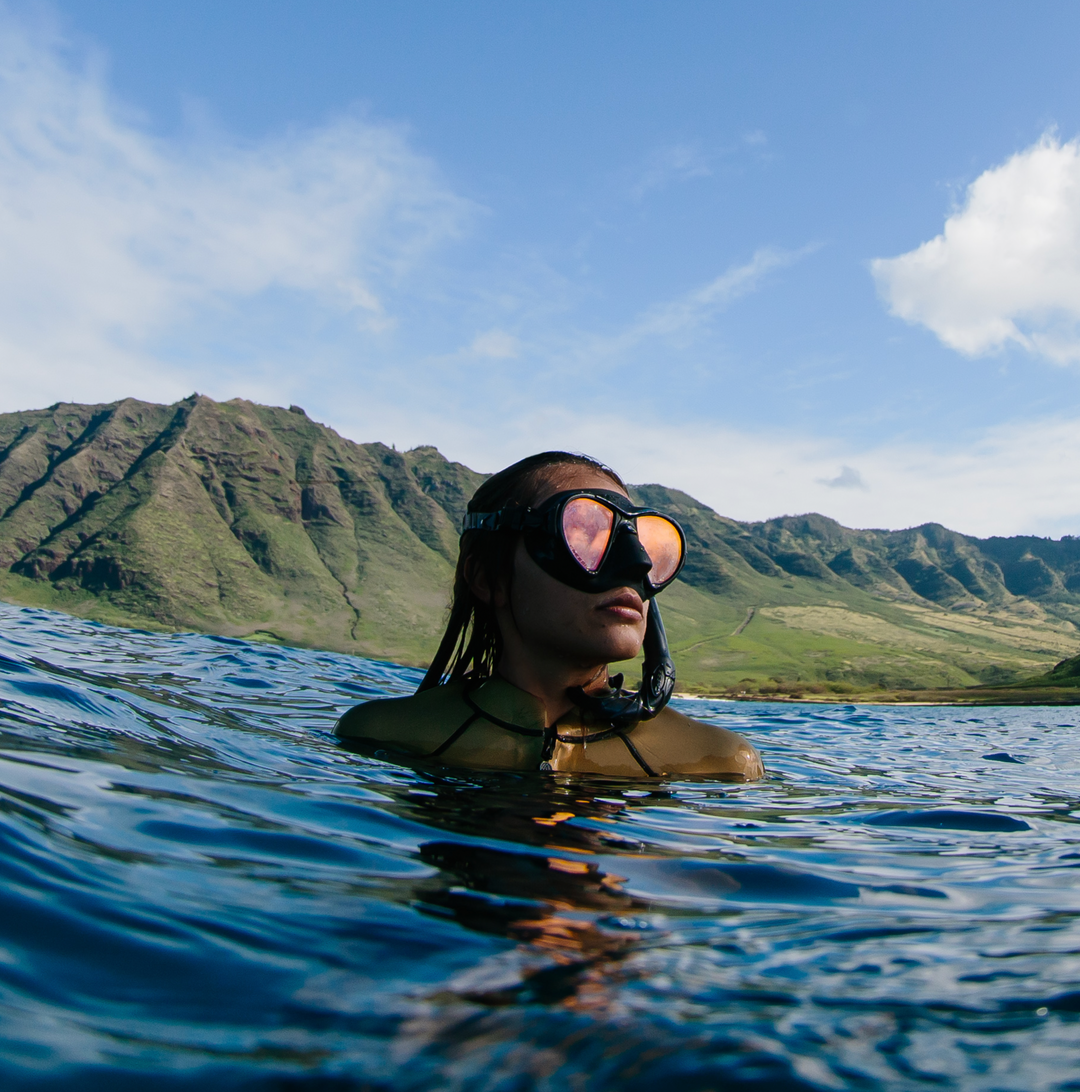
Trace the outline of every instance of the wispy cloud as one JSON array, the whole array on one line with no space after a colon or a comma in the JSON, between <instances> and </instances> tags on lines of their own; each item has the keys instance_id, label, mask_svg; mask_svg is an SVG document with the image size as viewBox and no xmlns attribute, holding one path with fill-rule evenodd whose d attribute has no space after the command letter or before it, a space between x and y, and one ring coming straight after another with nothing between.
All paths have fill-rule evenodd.
<instances>
[{"instance_id":1,"label":"wispy cloud","mask_svg":"<svg viewBox=\"0 0 1080 1092\"><path fill-rule=\"evenodd\" d=\"M815 479L815 482L831 489L858 489L865 490L869 488L858 470L843 464L838 475L831 478L823 478Z\"/></svg>"},{"instance_id":2,"label":"wispy cloud","mask_svg":"<svg viewBox=\"0 0 1080 1092\"><path fill-rule=\"evenodd\" d=\"M477 335L469 347L469 352L474 355L494 359L508 360L516 358L520 351L520 343L516 337L500 329L493 329Z\"/></svg>"},{"instance_id":3,"label":"wispy cloud","mask_svg":"<svg viewBox=\"0 0 1080 1092\"><path fill-rule=\"evenodd\" d=\"M655 150L650 157L647 165L631 188L630 194L634 200L641 200L651 191L661 189L675 182L711 176L712 170L705 155L696 143L678 143Z\"/></svg>"},{"instance_id":4,"label":"wispy cloud","mask_svg":"<svg viewBox=\"0 0 1080 1092\"><path fill-rule=\"evenodd\" d=\"M53 31L21 25L0 11L0 327L1 409L21 408L59 398L96 400L130 393L165 399L190 390L191 377L154 357L155 342L196 315L281 292L338 316L351 315L352 326L375 334L392 328L395 318L386 295L434 244L458 233L470 207L446 189L431 163L411 150L402 131L356 117L254 143L166 143L149 136L111 96L98 70L72 65L67 44Z\"/></svg>"},{"instance_id":5,"label":"wispy cloud","mask_svg":"<svg viewBox=\"0 0 1080 1092\"><path fill-rule=\"evenodd\" d=\"M816 249L812 246L793 251L772 247L763 247L757 250L748 262L733 266L712 280L676 299L657 304L649 308L624 330L607 338L598 338L591 342L591 350L611 354L625 352L644 341L655 338L669 338L687 334L705 325L736 300L755 291L770 273L794 264Z\"/></svg>"},{"instance_id":6,"label":"wispy cloud","mask_svg":"<svg viewBox=\"0 0 1080 1092\"><path fill-rule=\"evenodd\" d=\"M968 188L964 205L946 220L943 233L897 258L873 260L870 265L880 293L894 315L930 328L947 346L974 357L1013 343L1060 363L1080 362L1080 143L1075 140L1063 144L1051 135L979 176Z\"/></svg>"},{"instance_id":7,"label":"wispy cloud","mask_svg":"<svg viewBox=\"0 0 1080 1092\"><path fill-rule=\"evenodd\" d=\"M785 432L750 432L727 428L648 425L627 436L613 421L597 440L600 455L636 480L658 480L679 486L725 514L749 520L817 510L853 527L906 527L933 521L973 535L1080 533L1080 484L1074 470L1080 462L1080 419L1055 417L997 426L937 443L884 442L856 447L841 441ZM859 467L865 488L838 485L846 475L834 473L837 464Z\"/></svg>"},{"instance_id":8,"label":"wispy cloud","mask_svg":"<svg viewBox=\"0 0 1080 1092\"><path fill-rule=\"evenodd\" d=\"M554 448L584 450L613 466L631 482L658 482L682 489L728 517L751 520L816 511L854 527L902 528L934 521L969 535L1080 533L1080 484L1074 470L1080 463L1080 418L1061 416L1002 425L935 444L885 442L858 446L788 430L760 431L610 412L583 412L572 405L536 405L530 413L493 420L481 431L454 415L415 412L412 407L397 407L385 419L385 427L409 443L435 443L448 455L480 470L493 471L533 451ZM837 466L855 468L865 488L837 486ZM333 423L347 435L369 435L341 421Z\"/></svg>"}]
</instances>

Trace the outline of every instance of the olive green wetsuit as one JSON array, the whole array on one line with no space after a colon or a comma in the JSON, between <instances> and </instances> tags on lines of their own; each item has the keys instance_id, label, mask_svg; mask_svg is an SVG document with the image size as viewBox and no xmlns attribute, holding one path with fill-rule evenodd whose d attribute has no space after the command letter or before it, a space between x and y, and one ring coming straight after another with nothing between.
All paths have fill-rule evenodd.
<instances>
[{"instance_id":1,"label":"olive green wetsuit","mask_svg":"<svg viewBox=\"0 0 1080 1092\"><path fill-rule=\"evenodd\" d=\"M717 774L752 780L764 774L758 752L740 734L687 717L669 707L655 717L619 732L574 710L546 726L543 703L498 676L478 682L451 682L408 697L371 701L351 709L337 722L336 734L397 755L427 758L454 767L599 773L635 777L660 776L670 774Z\"/></svg>"}]
</instances>

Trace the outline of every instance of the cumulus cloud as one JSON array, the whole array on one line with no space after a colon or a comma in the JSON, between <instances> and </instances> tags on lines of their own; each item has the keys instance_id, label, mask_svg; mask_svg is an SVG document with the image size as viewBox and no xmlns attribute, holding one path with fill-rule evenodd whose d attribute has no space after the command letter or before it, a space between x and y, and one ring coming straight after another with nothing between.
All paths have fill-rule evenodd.
<instances>
[{"instance_id":1,"label":"cumulus cloud","mask_svg":"<svg viewBox=\"0 0 1080 1092\"><path fill-rule=\"evenodd\" d=\"M871 268L881 295L894 315L929 328L948 346L973 357L1014 343L1061 364L1080 361L1080 142L1061 143L1050 134L1002 164L983 173L968 188L963 206L947 219L943 233L900 257L873 260Z\"/></svg>"},{"instance_id":2,"label":"cumulus cloud","mask_svg":"<svg viewBox=\"0 0 1080 1092\"><path fill-rule=\"evenodd\" d=\"M411 150L401 131L354 117L260 142L167 143L150 136L110 95L99 70L72 60L69 48L53 31L25 27L0 14L0 341L1 409L22 408L56 398L96 400L132 393L166 399L190 392L191 379L154 356L154 344L183 322L188 330L196 316L279 292L352 319L354 326L377 334L395 323L385 295L435 242L453 235L469 212L465 203L445 190L431 164Z\"/></svg>"}]
</instances>

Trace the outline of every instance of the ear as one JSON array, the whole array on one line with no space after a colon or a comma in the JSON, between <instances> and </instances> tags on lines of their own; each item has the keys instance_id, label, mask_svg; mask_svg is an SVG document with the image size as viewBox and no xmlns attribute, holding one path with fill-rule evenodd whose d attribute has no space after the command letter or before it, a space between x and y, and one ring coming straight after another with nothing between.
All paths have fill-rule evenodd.
<instances>
[{"instance_id":1,"label":"ear","mask_svg":"<svg viewBox=\"0 0 1080 1092\"><path fill-rule=\"evenodd\" d=\"M485 571L482 567L477 565L475 557L470 557L465 560L464 573L465 581L473 595L483 603L490 604L492 600L492 590Z\"/></svg>"},{"instance_id":2,"label":"ear","mask_svg":"<svg viewBox=\"0 0 1080 1092\"><path fill-rule=\"evenodd\" d=\"M476 559L471 557L466 560L464 570L465 581L476 598L485 604L490 605L498 609L506 606L509 598L507 580L500 580L493 586L484 567L476 563Z\"/></svg>"}]
</instances>

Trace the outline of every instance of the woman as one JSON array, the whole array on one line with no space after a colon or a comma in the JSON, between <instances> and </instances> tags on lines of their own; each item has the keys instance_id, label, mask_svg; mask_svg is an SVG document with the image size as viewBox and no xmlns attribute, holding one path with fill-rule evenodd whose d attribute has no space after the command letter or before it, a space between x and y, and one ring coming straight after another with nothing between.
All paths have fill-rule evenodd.
<instances>
[{"instance_id":1,"label":"woman","mask_svg":"<svg viewBox=\"0 0 1080 1092\"><path fill-rule=\"evenodd\" d=\"M758 752L740 735L666 708L675 680L654 596L678 576L686 545L679 525L658 512L633 506L623 481L610 469L585 456L548 451L522 460L486 480L469 503L461 541L449 624L438 651L415 696L367 702L347 712L336 726L337 735L391 752L434 759L446 765L471 768L572 771L637 777L673 774L718 774L753 780L764 773ZM608 677L607 664L635 657L645 645L642 689L632 694L622 689L622 676Z\"/></svg>"}]
</instances>

